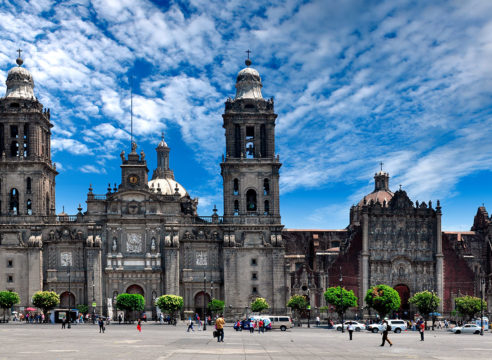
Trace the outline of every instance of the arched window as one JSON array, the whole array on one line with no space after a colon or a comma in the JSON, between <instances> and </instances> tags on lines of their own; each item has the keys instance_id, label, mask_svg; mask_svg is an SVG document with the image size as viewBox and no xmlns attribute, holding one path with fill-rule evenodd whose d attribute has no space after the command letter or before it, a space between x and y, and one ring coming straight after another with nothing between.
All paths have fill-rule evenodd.
<instances>
[{"instance_id":1,"label":"arched window","mask_svg":"<svg viewBox=\"0 0 492 360\"><path fill-rule=\"evenodd\" d=\"M26 211L27 215L32 215L32 203L30 199L29 198L26 202Z\"/></svg>"},{"instance_id":2,"label":"arched window","mask_svg":"<svg viewBox=\"0 0 492 360\"><path fill-rule=\"evenodd\" d=\"M239 202L240 201L236 200L234 202L234 215L239 215Z\"/></svg>"},{"instance_id":3,"label":"arched window","mask_svg":"<svg viewBox=\"0 0 492 360\"><path fill-rule=\"evenodd\" d=\"M270 212L270 207L269 202L270 201L266 200L264 202L264 215L268 215Z\"/></svg>"},{"instance_id":4,"label":"arched window","mask_svg":"<svg viewBox=\"0 0 492 360\"><path fill-rule=\"evenodd\" d=\"M32 185L32 181L30 177L27 177L26 182L26 191L28 194L31 193Z\"/></svg>"},{"instance_id":5,"label":"arched window","mask_svg":"<svg viewBox=\"0 0 492 360\"><path fill-rule=\"evenodd\" d=\"M12 215L19 215L19 195L17 189L13 188L10 192L9 205L9 213Z\"/></svg>"},{"instance_id":6,"label":"arched window","mask_svg":"<svg viewBox=\"0 0 492 360\"><path fill-rule=\"evenodd\" d=\"M264 195L266 196L270 195L270 190L269 179L264 179L264 186L263 184L264 191Z\"/></svg>"},{"instance_id":7,"label":"arched window","mask_svg":"<svg viewBox=\"0 0 492 360\"><path fill-rule=\"evenodd\" d=\"M257 198L256 191L251 189L249 190L248 190L246 194L247 206L247 211L253 212L257 210Z\"/></svg>"},{"instance_id":8,"label":"arched window","mask_svg":"<svg viewBox=\"0 0 492 360\"><path fill-rule=\"evenodd\" d=\"M29 124L25 124L24 127L23 140L24 138L23 145L24 149L23 150L24 157L27 157L29 154Z\"/></svg>"},{"instance_id":9,"label":"arched window","mask_svg":"<svg viewBox=\"0 0 492 360\"><path fill-rule=\"evenodd\" d=\"M252 159L253 157L254 159L255 151L254 144L253 142L249 142L247 143L246 144L246 158Z\"/></svg>"},{"instance_id":10,"label":"arched window","mask_svg":"<svg viewBox=\"0 0 492 360\"><path fill-rule=\"evenodd\" d=\"M233 186L233 195L238 195L239 193L239 181L238 179L234 179Z\"/></svg>"},{"instance_id":11,"label":"arched window","mask_svg":"<svg viewBox=\"0 0 492 360\"><path fill-rule=\"evenodd\" d=\"M12 157L20 156L19 155L19 145L17 141L12 141L10 149L10 153Z\"/></svg>"}]
</instances>

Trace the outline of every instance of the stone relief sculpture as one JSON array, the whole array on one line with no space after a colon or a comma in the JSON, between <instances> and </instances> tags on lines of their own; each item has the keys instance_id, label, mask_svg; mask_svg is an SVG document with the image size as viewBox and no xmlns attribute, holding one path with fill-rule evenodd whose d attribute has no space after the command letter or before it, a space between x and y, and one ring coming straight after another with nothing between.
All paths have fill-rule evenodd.
<instances>
[{"instance_id":1,"label":"stone relief sculpture","mask_svg":"<svg viewBox=\"0 0 492 360\"><path fill-rule=\"evenodd\" d=\"M71 266L72 266L72 253L70 252L61 252L60 255L60 265L64 267Z\"/></svg>"},{"instance_id":2,"label":"stone relief sculpture","mask_svg":"<svg viewBox=\"0 0 492 360\"><path fill-rule=\"evenodd\" d=\"M115 237L113 237L112 246L112 251L115 252L117 251L117 238Z\"/></svg>"},{"instance_id":3,"label":"stone relief sculpture","mask_svg":"<svg viewBox=\"0 0 492 360\"><path fill-rule=\"evenodd\" d=\"M127 234L127 244L126 249L128 253L141 253L142 251L142 235L140 234L134 233L131 233Z\"/></svg>"},{"instance_id":4,"label":"stone relief sculpture","mask_svg":"<svg viewBox=\"0 0 492 360\"><path fill-rule=\"evenodd\" d=\"M204 251L197 251L196 254L196 265L200 266L204 266L208 265L208 256L206 252Z\"/></svg>"}]
</instances>

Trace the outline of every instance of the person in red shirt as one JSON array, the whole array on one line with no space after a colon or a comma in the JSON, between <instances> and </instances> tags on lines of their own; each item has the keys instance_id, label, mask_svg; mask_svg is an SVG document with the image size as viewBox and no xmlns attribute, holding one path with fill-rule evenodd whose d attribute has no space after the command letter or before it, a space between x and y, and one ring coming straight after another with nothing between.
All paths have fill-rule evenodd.
<instances>
[{"instance_id":1,"label":"person in red shirt","mask_svg":"<svg viewBox=\"0 0 492 360\"><path fill-rule=\"evenodd\" d=\"M263 331L264 333L264 324L263 320L260 319L258 325L258 331L262 333Z\"/></svg>"},{"instance_id":2,"label":"person in red shirt","mask_svg":"<svg viewBox=\"0 0 492 360\"><path fill-rule=\"evenodd\" d=\"M421 336L421 341L424 341L425 322L421 319L419 327L419 331Z\"/></svg>"}]
</instances>

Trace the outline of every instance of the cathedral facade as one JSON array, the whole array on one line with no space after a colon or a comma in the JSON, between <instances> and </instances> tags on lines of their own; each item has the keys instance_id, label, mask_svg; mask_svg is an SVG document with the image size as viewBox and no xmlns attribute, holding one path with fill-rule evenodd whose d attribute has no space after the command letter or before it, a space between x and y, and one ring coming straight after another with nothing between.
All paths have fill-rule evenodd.
<instances>
[{"instance_id":1,"label":"cathedral facade","mask_svg":"<svg viewBox=\"0 0 492 360\"><path fill-rule=\"evenodd\" d=\"M480 207L471 232L443 232L441 228L441 204L411 202L404 190L389 191L389 174L382 171L375 175L375 190L350 209L350 222L347 228L339 230L285 230L281 222L279 199L279 172L281 164L275 149L275 123L274 100L263 98L261 77L248 60L236 78L236 97L227 99L223 116L226 142L221 167L223 182L223 215L201 216L197 214L197 201L176 180L170 165L170 149L163 137L157 147L157 164L150 179L145 153L133 142L129 153L121 152L121 177L118 184L109 185L105 194L97 194L89 187L85 211L80 205L76 215L55 212L55 180L57 173L50 151L51 131L50 113L35 97L33 76L22 65L22 59L18 58L17 65L8 72L6 94L0 101L0 289L16 291L21 297L20 309L31 306L30 299L37 290L51 290L61 295L61 307L87 303L96 313L114 314L116 296L121 293L139 293L145 297L145 310L150 318L156 314L155 299L162 294L176 294L184 297L184 313L202 313L203 304L214 298L225 300L225 317L232 318L245 315L252 300L257 297L266 297L272 314L287 313L286 304L292 294L308 295L313 314L325 305L323 294L327 287L342 284L362 299L370 286L384 282L398 290L402 298L402 313L411 314L408 298L417 291L431 290L444 300L440 310L446 313L453 309L453 298L462 294L479 295L482 282L490 299L492 222L485 209ZM367 313L363 301L359 301L358 313Z\"/></svg>"}]
</instances>

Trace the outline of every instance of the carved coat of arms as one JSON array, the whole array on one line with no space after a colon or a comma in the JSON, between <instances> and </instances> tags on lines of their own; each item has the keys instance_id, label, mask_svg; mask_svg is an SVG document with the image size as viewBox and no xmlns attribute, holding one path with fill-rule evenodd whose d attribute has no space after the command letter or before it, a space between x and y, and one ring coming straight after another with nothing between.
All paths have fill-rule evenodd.
<instances>
[{"instance_id":1,"label":"carved coat of arms","mask_svg":"<svg viewBox=\"0 0 492 360\"><path fill-rule=\"evenodd\" d=\"M61 252L60 257L60 262L61 266L65 267L68 266L72 266L72 253L70 252Z\"/></svg>"},{"instance_id":2,"label":"carved coat of arms","mask_svg":"<svg viewBox=\"0 0 492 360\"><path fill-rule=\"evenodd\" d=\"M126 248L128 253L141 253L142 251L142 235L140 234L134 233L131 233L127 234L127 244Z\"/></svg>"}]
</instances>

